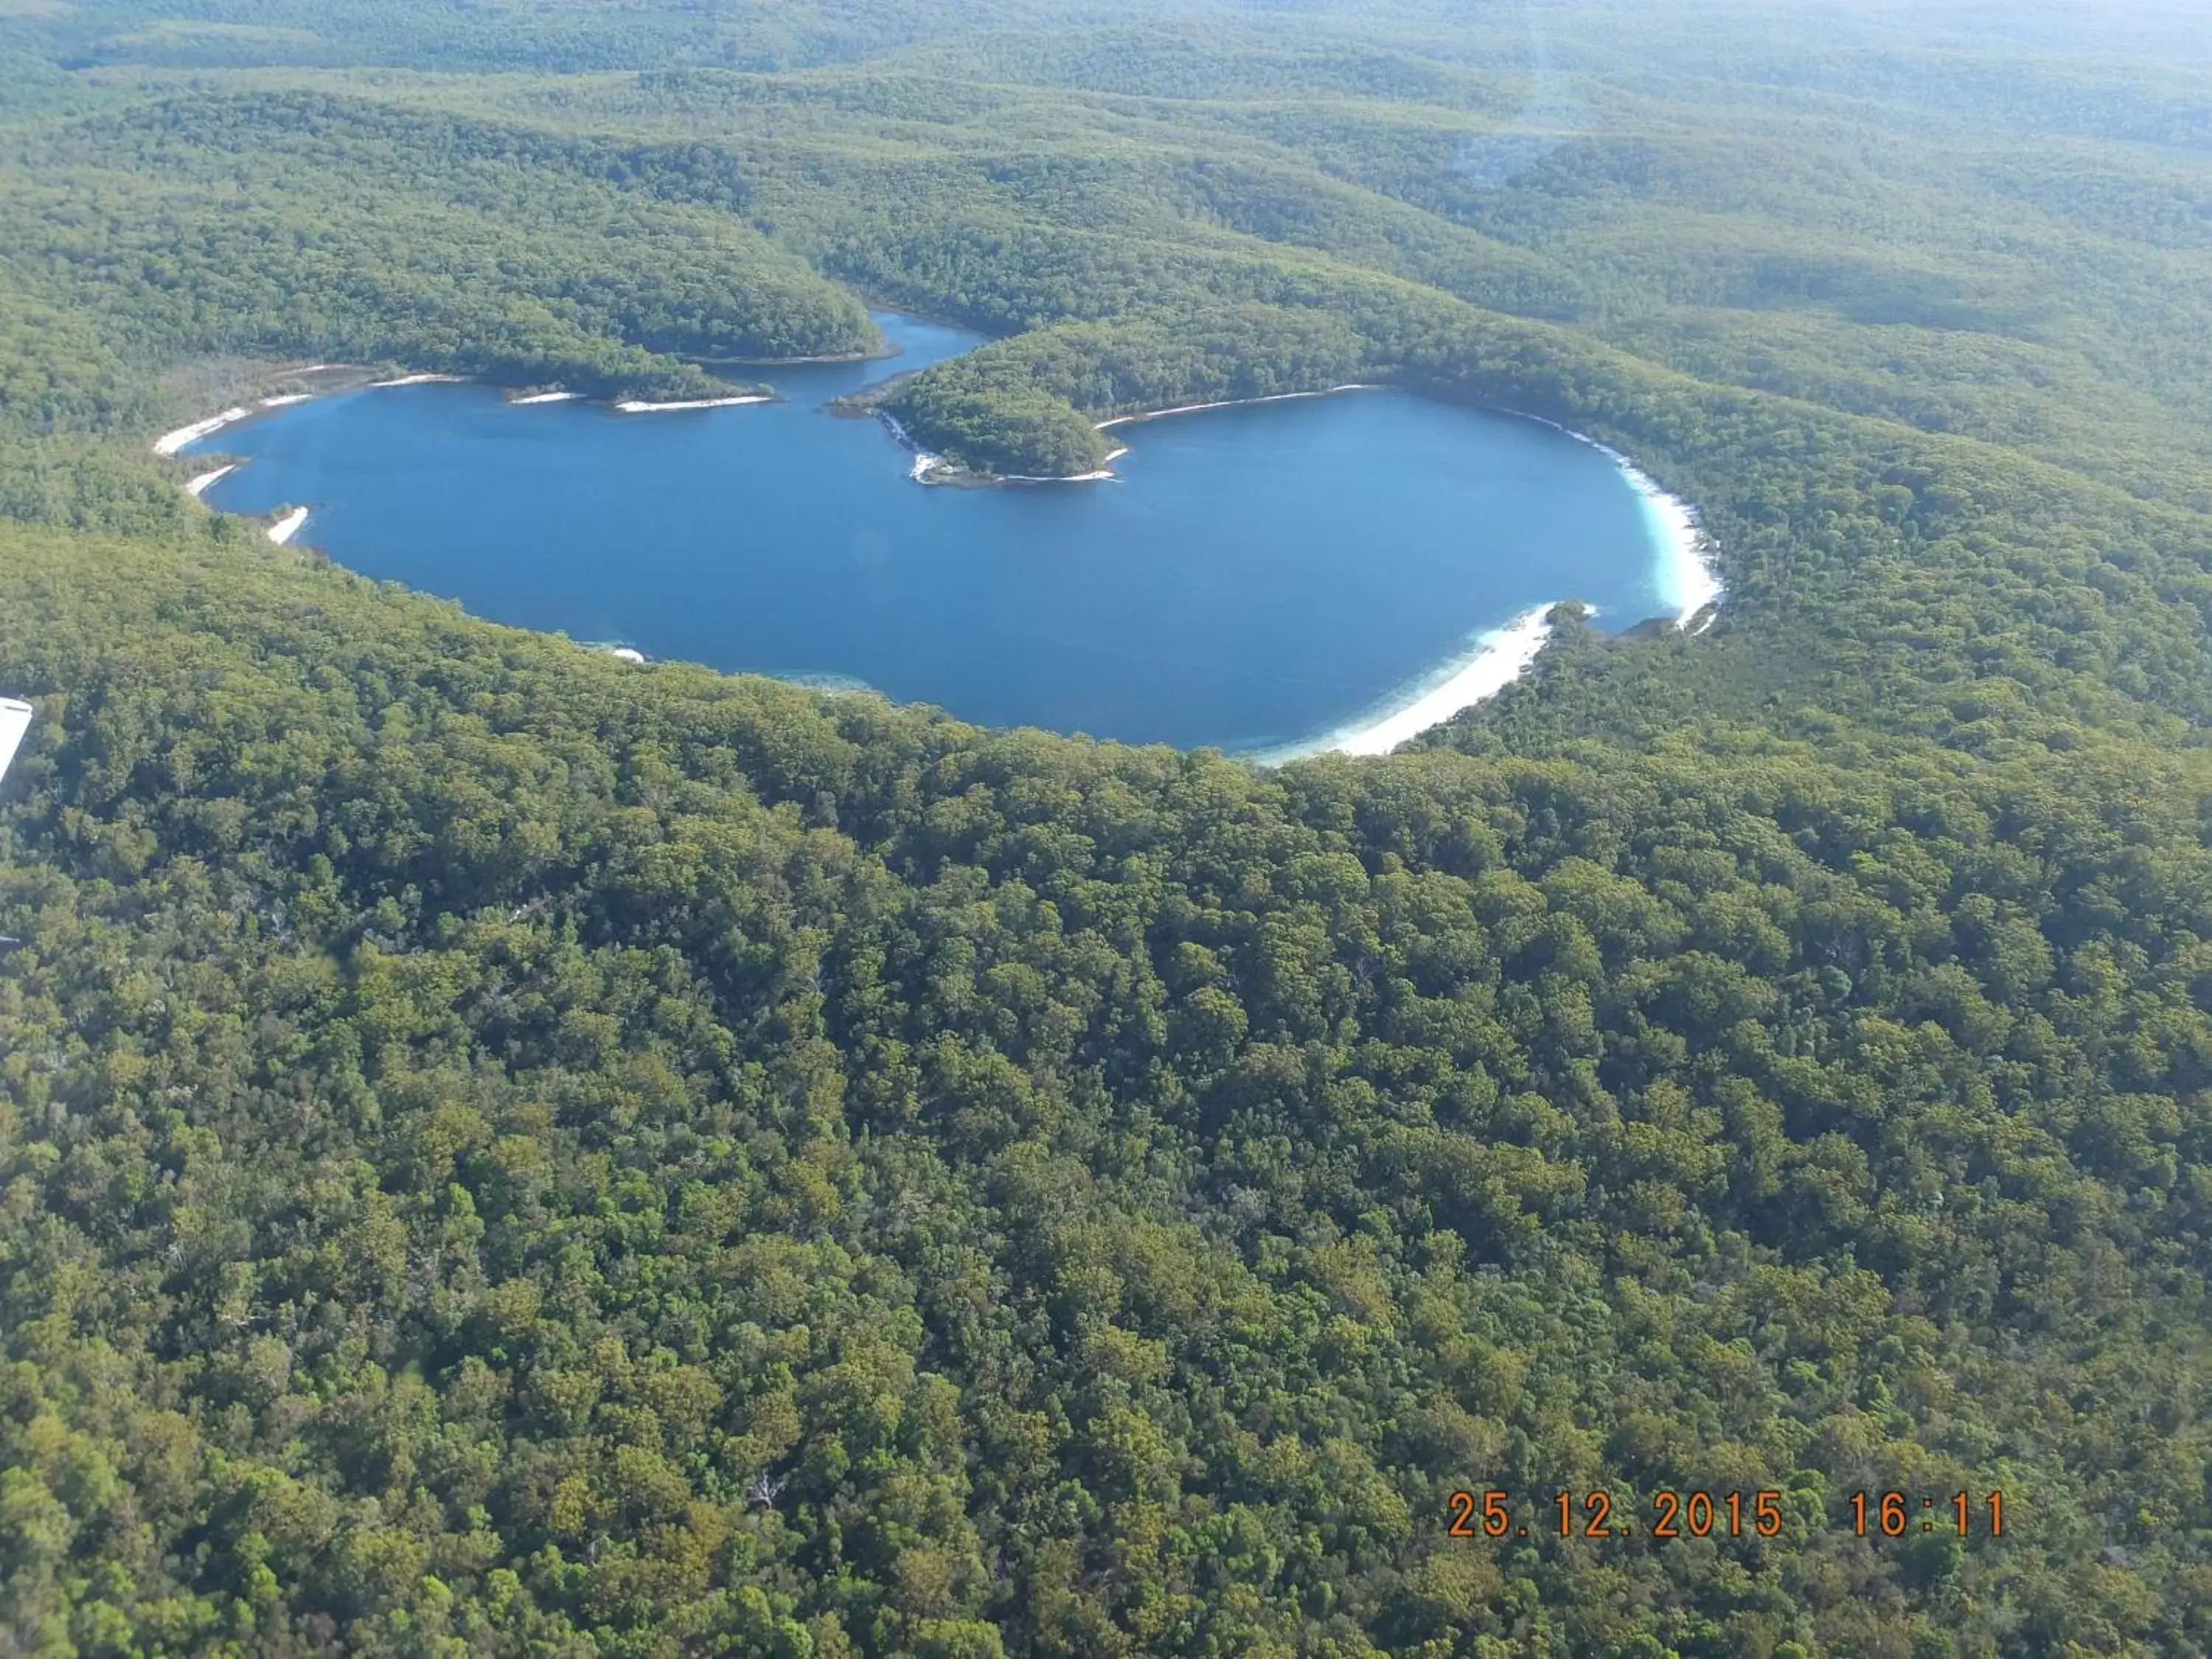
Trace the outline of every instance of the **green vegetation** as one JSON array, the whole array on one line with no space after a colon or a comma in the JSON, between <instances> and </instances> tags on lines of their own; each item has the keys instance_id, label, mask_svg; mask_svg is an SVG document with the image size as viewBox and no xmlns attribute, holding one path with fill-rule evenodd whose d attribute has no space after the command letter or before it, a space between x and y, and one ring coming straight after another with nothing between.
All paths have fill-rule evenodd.
<instances>
[{"instance_id":1,"label":"green vegetation","mask_svg":"<svg viewBox=\"0 0 2212 1659\"><path fill-rule=\"evenodd\" d=\"M2186 16L1839 17L1780 0L1655 20L1646 9L1128 7L1081 27L1018 8L133 4L0 5L0 685L40 707L1 801L0 1095L0 1647L60 1653L1418 1656L2203 1655L2211 1649L2212 1248L2212 143ZM1213 757L1078 743L672 665L636 670L285 552L185 498L151 435L304 357L346 356L600 390L693 391L708 360L867 349L856 292L968 319L1006 337L893 389L917 433L987 469L1082 471L1111 412L1375 378L1554 416L1625 447L1705 512L1730 595L1711 633L1607 639L1568 617L1534 674L1394 758L1254 771ZM1450 1492L1610 1490L1637 1536L1449 1538ZM1855 1537L1846 1494L2004 1491L2005 1536ZM1651 1492L1782 1492L1778 1537L1651 1540Z\"/></svg>"},{"instance_id":2,"label":"green vegetation","mask_svg":"<svg viewBox=\"0 0 2212 1659\"><path fill-rule=\"evenodd\" d=\"M564 174L554 184L525 137L313 96L159 100L27 140L21 167L8 179L9 267L27 290L84 310L156 361L222 350L396 361L522 384L567 384L585 391L683 397L727 389L690 362L850 353L881 344L860 304L753 231L721 215L628 198L558 145ZM58 414L96 417L129 411L126 393L101 386Z\"/></svg>"}]
</instances>

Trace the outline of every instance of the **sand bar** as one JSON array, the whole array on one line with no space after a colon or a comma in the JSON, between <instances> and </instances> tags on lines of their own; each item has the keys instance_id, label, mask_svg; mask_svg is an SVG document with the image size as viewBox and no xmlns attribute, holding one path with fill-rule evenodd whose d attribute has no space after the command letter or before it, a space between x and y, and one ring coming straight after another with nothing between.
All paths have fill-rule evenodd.
<instances>
[{"instance_id":1,"label":"sand bar","mask_svg":"<svg viewBox=\"0 0 2212 1659\"><path fill-rule=\"evenodd\" d=\"M289 543L309 517L309 508L303 506L292 508L269 527L266 533L270 543L281 545Z\"/></svg>"},{"instance_id":2,"label":"sand bar","mask_svg":"<svg viewBox=\"0 0 2212 1659\"><path fill-rule=\"evenodd\" d=\"M237 469L239 464L229 464L198 475L186 483L185 488L188 494L195 498L201 497L212 485Z\"/></svg>"}]
</instances>

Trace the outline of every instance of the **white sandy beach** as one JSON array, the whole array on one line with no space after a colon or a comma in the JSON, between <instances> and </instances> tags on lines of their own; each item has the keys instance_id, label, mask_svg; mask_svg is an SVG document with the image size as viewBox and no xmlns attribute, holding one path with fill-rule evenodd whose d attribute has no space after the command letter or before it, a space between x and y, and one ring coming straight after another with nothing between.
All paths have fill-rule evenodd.
<instances>
[{"instance_id":1,"label":"white sandy beach","mask_svg":"<svg viewBox=\"0 0 2212 1659\"><path fill-rule=\"evenodd\" d=\"M1521 414L1594 447L1613 461L1641 501L1656 550L1656 585L1663 601L1674 608L1678 626L1688 627L1699 613L1721 599L1724 592L1693 508L1665 491L1626 456L1593 438L1545 417ZM1377 389L1367 383L1351 383L1322 392L1281 394L1263 398L1195 404L1115 417L1097 423L1100 430L1179 414ZM1710 616L1697 631L1711 626Z\"/></svg>"},{"instance_id":2,"label":"white sandy beach","mask_svg":"<svg viewBox=\"0 0 2212 1659\"><path fill-rule=\"evenodd\" d=\"M1402 708L1356 731L1327 738L1268 760L1295 758L1297 754L1332 750L1357 755L1383 754L1431 726L1501 691L1533 664L1548 636L1548 603L1523 612L1505 627L1480 635L1474 655ZM1723 596L1723 589L1693 509L1659 485L1624 454L1557 422L1541 421L1608 456L1639 498L1656 547L1656 586L1662 600L1674 609L1677 627L1686 627ZM1715 619L1709 615L1697 630L1702 633Z\"/></svg>"},{"instance_id":3,"label":"white sandy beach","mask_svg":"<svg viewBox=\"0 0 2212 1659\"><path fill-rule=\"evenodd\" d=\"M1723 598L1724 590L1693 507L1665 491L1627 456L1589 435L1545 417L1508 410L1517 416L1547 426L1595 449L1613 461L1640 500L1656 547L1656 586L1662 600L1674 608L1677 627L1687 627L1698 613ZM1704 633L1715 618L1709 617L1695 631Z\"/></svg>"},{"instance_id":4,"label":"white sandy beach","mask_svg":"<svg viewBox=\"0 0 2212 1659\"><path fill-rule=\"evenodd\" d=\"M1401 744L1471 706L1498 694L1525 672L1541 650L1551 631L1547 618L1554 601L1526 610L1504 627L1479 635L1473 654L1402 708L1358 729L1333 735L1304 747L1303 753L1330 751L1366 756L1386 754Z\"/></svg>"},{"instance_id":5,"label":"white sandy beach","mask_svg":"<svg viewBox=\"0 0 2212 1659\"><path fill-rule=\"evenodd\" d=\"M583 397L581 393L566 391L552 391L535 393L507 399L511 405L518 407L576 400Z\"/></svg>"},{"instance_id":6,"label":"white sandy beach","mask_svg":"<svg viewBox=\"0 0 2212 1659\"><path fill-rule=\"evenodd\" d=\"M463 382L467 377L447 374L428 373L417 373L370 383L368 389L388 389L422 384Z\"/></svg>"},{"instance_id":7,"label":"white sandy beach","mask_svg":"<svg viewBox=\"0 0 2212 1659\"><path fill-rule=\"evenodd\" d=\"M235 406L204 419L161 434L153 444L153 453L161 457L173 457L191 444L227 426L246 418L255 411L249 406Z\"/></svg>"},{"instance_id":8,"label":"white sandy beach","mask_svg":"<svg viewBox=\"0 0 2212 1659\"><path fill-rule=\"evenodd\" d=\"M749 394L719 398L659 403L634 400L619 401L614 406L618 411L627 414L655 413L711 409L771 402L773 398L762 394Z\"/></svg>"},{"instance_id":9,"label":"white sandy beach","mask_svg":"<svg viewBox=\"0 0 2212 1659\"><path fill-rule=\"evenodd\" d=\"M1081 482L1119 481L1118 476L1111 469L1111 464L1130 453L1127 447L1112 450L1105 459L1105 464L1098 470L1079 475L1045 476L1011 475L995 479L995 483L1020 484L1037 484Z\"/></svg>"},{"instance_id":10,"label":"white sandy beach","mask_svg":"<svg viewBox=\"0 0 2212 1659\"><path fill-rule=\"evenodd\" d=\"M1556 600L1525 611L1505 626L1480 635L1474 653L1398 709L1353 728L1256 757L1264 764L1277 764L1322 751L1378 756L1504 689L1532 665L1550 635L1546 617ZM1655 546L1656 586L1662 600L1674 609L1677 627L1686 627L1723 597L1723 589L1693 508L1666 491L1625 455L1590 437L1545 417L1523 415L1599 450L1614 463L1639 498ZM1376 388L1355 383L1318 392L1186 405L1099 422L1099 429L1182 413ZM1701 634L1716 618L1709 614L1696 630Z\"/></svg>"},{"instance_id":11,"label":"white sandy beach","mask_svg":"<svg viewBox=\"0 0 2212 1659\"><path fill-rule=\"evenodd\" d=\"M172 458L195 442L259 412L289 406L310 400L318 394L308 392L268 395L250 404L239 404L160 435L151 446L154 454ZM222 475L220 471L185 486L195 496ZM296 374L325 372L343 366L320 364L290 372ZM384 385L404 385L415 380L450 379L456 377L425 376L379 383Z\"/></svg>"},{"instance_id":12,"label":"white sandy beach","mask_svg":"<svg viewBox=\"0 0 2212 1659\"><path fill-rule=\"evenodd\" d=\"M1321 391L1296 392L1249 398L1220 400L1145 411L1111 418L1097 423L1097 428L1103 431L1125 424L1144 422L1185 413L1255 405L1281 401L1333 396L1343 392L1378 389L1364 383L1350 383Z\"/></svg>"},{"instance_id":13,"label":"white sandy beach","mask_svg":"<svg viewBox=\"0 0 2212 1659\"><path fill-rule=\"evenodd\" d=\"M1674 607L1677 627L1687 627L1705 608L1722 599L1723 589L1694 511L1687 503L1668 493L1625 455L1584 437L1613 460L1639 498L1658 549L1656 586L1663 601ZM1698 631L1711 624L1710 617Z\"/></svg>"},{"instance_id":14,"label":"white sandy beach","mask_svg":"<svg viewBox=\"0 0 2212 1659\"><path fill-rule=\"evenodd\" d=\"M191 444L226 427L246 419L260 411L308 401L314 394L295 393L264 397L252 405L237 405L158 436L152 447L154 454L173 458Z\"/></svg>"},{"instance_id":15,"label":"white sandy beach","mask_svg":"<svg viewBox=\"0 0 2212 1659\"><path fill-rule=\"evenodd\" d=\"M309 517L309 507L295 507L269 527L266 533L270 543L281 545L289 543Z\"/></svg>"},{"instance_id":16,"label":"white sandy beach","mask_svg":"<svg viewBox=\"0 0 2212 1659\"><path fill-rule=\"evenodd\" d=\"M229 464L198 475L187 482L185 488L188 494L195 498L200 497L214 484L224 477L237 470L237 464Z\"/></svg>"}]
</instances>

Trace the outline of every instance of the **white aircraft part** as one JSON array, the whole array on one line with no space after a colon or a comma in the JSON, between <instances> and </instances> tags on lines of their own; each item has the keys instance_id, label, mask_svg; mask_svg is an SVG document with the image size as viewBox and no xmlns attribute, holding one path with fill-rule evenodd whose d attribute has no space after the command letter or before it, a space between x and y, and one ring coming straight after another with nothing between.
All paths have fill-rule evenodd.
<instances>
[{"instance_id":1,"label":"white aircraft part","mask_svg":"<svg viewBox=\"0 0 2212 1659\"><path fill-rule=\"evenodd\" d=\"M33 711L29 704L16 700L0 698L0 777L3 779L31 720Z\"/></svg>"}]
</instances>

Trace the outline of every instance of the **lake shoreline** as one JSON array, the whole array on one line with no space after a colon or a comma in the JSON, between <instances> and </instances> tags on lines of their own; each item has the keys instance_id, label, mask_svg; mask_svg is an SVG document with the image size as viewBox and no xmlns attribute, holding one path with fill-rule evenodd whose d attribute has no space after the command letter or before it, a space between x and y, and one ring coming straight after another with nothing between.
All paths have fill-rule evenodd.
<instances>
[{"instance_id":1,"label":"lake shoreline","mask_svg":"<svg viewBox=\"0 0 2212 1659\"><path fill-rule=\"evenodd\" d=\"M1476 652L1431 688L1354 731L1280 752L1274 764L1324 751L1360 755L1387 754L1411 738L1498 696L1531 669L1550 641L1549 615L1559 600L1526 611L1508 623L1479 636ZM1654 544L1656 582L1662 599L1674 606L1672 628L1695 638L1716 623L1725 590L1695 508L1665 489L1625 453L1562 422L1500 405L1489 405L1498 412L1538 422L1595 449L1612 461L1638 498Z\"/></svg>"},{"instance_id":2,"label":"lake shoreline","mask_svg":"<svg viewBox=\"0 0 2212 1659\"><path fill-rule=\"evenodd\" d=\"M263 389L222 410L157 435L149 447L154 454L166 459L178 458L185 449L228 428L276 410L356 391L394 389L425 384L477 385L499 392L505 405L520 407L589 400L624 414L671 412L782 401L775 390L752 390L720 398L658 402L632 398L592 398L591 394L563 389L505 386L481 378L440 372L418 371L372 379L386 372L364 365L319 364L264 377ZM311 374L339 375L345 378L305 391L275 391ZM200 488L187 489L197 497L221 473L192 481Z\"/></svg>"},{"instance_id":3,"label":"lake shoreline","mask_svg":"<svg viewBox=\"0 0 2212 1659\"><path fill-rule=\"evenodd\" d=\"M928 485L974 489L1119 481L1110 465L1130 453L1127 446L1109 452L1099 469L1074 475L1017 475L977 472L921 448L897 419L878 405L872 410L858 404L856 393L847 408L834 412L854 414L874 412L890 427L895 438L915 454L916 463L910 475L915 482ZM1352 383L1326 389L1206 402L1129 413L1094 422L1094 429L1102 432L1120 427L1183 414L1237 408L1289 400L1334 396L1343 392L1389 389L1370 383ZM896 390L896 379L870 390L881 395Z\"/></svg>"},{"instance_id":4,"label":"lake shoreline","mask_svg":"<svg viewBox=\"0 0 2212 1659\"><path fill-rule=\"evenodd\" d=\"M1272 768L1328 753L1369 757L1388 755L1406 742L1501 693L1525 674L1551 641L1551 614L1565 600L1548 600L1528 608L1505 623L1475 635L1472 650L1432 671L1413 696L1382 712L1371 710L1349 724L1313 737L1239 757L1255 766Z\"/></svg>"},{"instance_id":5,"label":"lake shoreline","mask_svg":"<svg viewBox=\"0 0 2212 1659\"><path fill-rule=\"evenodd\" d=\"M909 474L914 482L929 486L975 489L1034 487L1082 483L1119 482L1119 475L1111 470L1111 463L1128 454L1127 447L1111 451L1100 468L1086 473L1069 475L1014 475L976 473L944 458L915 448L915 464ZM911 439L902 439L911 448Z\"/></svg>"},{"instance_id":6,"label":"lake shoreline","mask_svg":"<svg viewBox=\"0 0 2212 1659\"><path fill-rule=\"evenodd\" d=\"M229 428L263 415L319 399L358 391L395 389L428 384L482 385L500 392L504 406L516 408L587 400L587 394L562 389L542 390L500 386L469 376L419 370L389 376L383 369L357 364L313 364L264 377L262 388L239 403L156 436L150 447L153 453L164 459L179 459L187 448ZM772 390L734 394L729 398L656 403L638 399L607 399L604 406L626 416L714 409L782 401ZM258 519L270 544L290 545L307 520L311 509L299 505L274 520ZM185 494L201 502L209 489L246 464L234 460L197 474L184 482ZM307 376L337 377L307 391L275 390L300 384Z\"/></svg>"},{"instance_id":7,"label":"lake shoreline","mask_svg":"<svg viewBox=\"0 0 2212 1659\"><path fill-rule=\"evenodd\" d=\"M1478 635L1473 653L1444 665L1441 677L1396 707L1370 713L1354 726L1243 757L1255 765L1272 766L1325 752L1377 756L1501 693L1532 668L1551 638L1550 614L1562 600L1552 600L1523 611L1507 623ZM1717 621L1724 588L1695 507L1663 489L1627 454L1557 421L1499 404L1472 405L1548 427L1606 455L1636 494L1652 542L1656 580L1662 599L1674 607L1673 628L1696 636ZM1400 390L1420 397L1419 390L1371 383L1349 383L1322 390L1203 402L1112 416L1094 424L1101 431L1175 416L1369 391ZM932 469L947 465L918 449L894 418L878 410L900 441L916 450L916 482L978 486L1100 480L1117 476L1106 470L1064 479L932 476ZM1125 447L1109 457L1109 462L1129 453Z\"/></svg>"},{"instance_id":8,"label":"lake shoreline","mask_svg":"<svg viewBox=\"0 0 2212 1659\"><path fill-rule=\"evenodd\" d=\"M1370 713L1352 726L1243 757L1255 765L1273 766L1327 752L1367 757L1389 753L1404 742L1498 695L1531 669L1551 638L1550 614L1564 599L1530 607L1501 626L1480 633L1472 654L1444 665L1440 677L1396 707ZM1697 636L1714 625L1725 590L1695 507L1667 490L1623 452L1553 419L1499 404L1464 405L1534 422L1596 450L1611 460L1638 499L1653 544L1656 586L1662 599L1674 607L1673 629ZM1112 417L1097 423L1098 430L1171 416L1369 390L1398 390L1421 397L1418 389L1354 382L1322 391L1202 403Z\"/></svg>"},{"instance_id":9,"label":"lake shoreline","mask_svg":"<svg viewBox=\"0 0 2212 1659\"><path fill-rule=\"evenodd\" d=\"M1501 404L1464 404L1542 424L1601 453L1613 463L1642 503L1655 544L1660 595L1675 607L1674 626L1702 635L1718 618L1714 611L1726 593L1696 507L1663 489L1627 454L1556 420ZM1434 395L1415 388L1375 383L1349 383L1324 390L1205 402L1109 417L1095 424L1098 431L1186 413L1223 410L1364 391L1400 391L1413 396Z\"/></svg>"},{"instance_id":10,"label":"lake shoreline","mask_svg":"<svg viewBox=\"0 0 2212 1659\"><path fill-rule=\"evenodd\" d=\"M774 358L733 357L730 358L704 357L689 360L708 368L799 368L817 366L832 366L884 361L903 355L897 347L887 342L884 349L846 353Z\"/></svg>"},{"instance_id":11,"label":"lake shoreline","mask_svg":"<svg viewBox=\"0 0 2212 1659\"><path fill-rule=\"evenodd\" d=\"M1713 550L1695 507L1662 488L1626 453L1553 419L1500 406L1500 411L1547 426L1598 451L1615 465L1642 504L1658 551L1657 562L1661 596L1675 605L1674 627L1695 635L1702 635L1718 619L1717 609L1726 592L1713 556Z\"/></svg>"},{"instance_id":12,"label":"lake shoreline","mask_svg":"<svg viewBox=\"0 0 2212 1659\"><path fill-rule=\"evenodd\" d=\"M1497 695L1526 674L1553 637L1552 617L1561 599L1524 610L1502 623L1468 635L1462 650L1404 682L1396 692L1330 728L1288 743L1245 750L1240 758L1268 767L1324 752L1380 755ZM1712 624L1723 587L1694 508L1663 489L1626 455L1555 420L1496 404L1463 404L1548 427L1602 454L1630 485L1644 516L1650 582L1673 615L1653 617L1641 628L1701 633ZM159 437L155 452L168 459L234 423L315 398L354 390L466 380L466 377L422 373L396 375L362 366L322 364L264 378L261 393ZM1115 446L1095 471L1061 477L974 474L921 447L901 420L884 407L862 408L839 398L828 406L834 414L875 413L891 438L913 455L908 477L918 483L986 489L1114 480L1113 463L1130 452ZM1110 416L1093 424L1102 433L1171 416L1368 391L1400 390L1423 396L1417 388L1349 383L1322 389L1185 404ZM608 406L623 414L736 406L782 399L771 393L750 392L725 398L653 403L636 398L612 400ZM307 508L293 505L259 522L272 544L289 544L309 517ZM583 400L586 395L563 390L506 391L504 402L519 406ZM194 476L184 486L196 500L238 468L236 461ZM310 377L321 377L313 391L289 390ZM894 375L883 384L894 386L906 376Z\"/></svg>"},{"instance_id":13,"label":"lake shoreline","mask_svg":"<svg viewBox=\"0 0 2212 1659\"><path fill-rule=\"evenodd\" d=\"M1349 383L1325 389L1210 401L1131 413L1110 417L1095 423L1095 429L1103 431L1126 424L1137 423L1182 414L1253 406L1284 401L1331 397L1347 392L1391 389L1375 383Z\"/></svg>"},{"instance_id":14,"label":"lake shoreline","mask_svg":"<svg viewBox=\"0 0 2212 1659\"><path fill-rule=\"evenodd\" d=\"M629 415L684 411L749 405L781 401L775 395L763 393L750 393L715 398L653 402L638 399L625 399L614 402L611 406L617 412Z\"/></svg>"}]
</instances>

